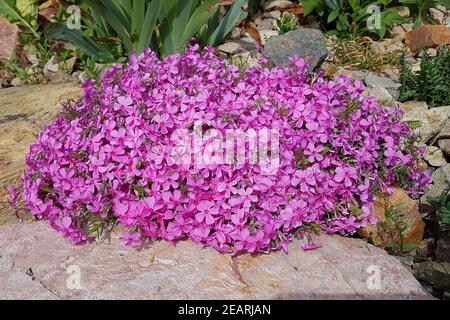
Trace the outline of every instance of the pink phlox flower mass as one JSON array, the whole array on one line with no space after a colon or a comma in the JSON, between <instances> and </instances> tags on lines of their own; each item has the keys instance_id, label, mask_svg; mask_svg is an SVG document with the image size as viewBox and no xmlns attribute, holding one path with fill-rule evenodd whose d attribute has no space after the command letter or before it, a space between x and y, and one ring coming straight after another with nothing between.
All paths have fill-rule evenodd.
<instances>
[{"instance_id":1,"label":"pink phlox flower mass","mask_svg":"<svg viewBox=\"0 0 450 320\"><path fill-rule=\"evenodd\" d=\"M415 135L402 120L401 109L383 107L372 97L363 97L363 84L343 75L327 81L321 74L308 73L305 60L292 57L290 67L263 66L240 69L217 56L212 48L201 49L194 45L183 54L172 55L160 61L154 52L147 50L139 56L133 55L126 66L114 65L105 71L99 82L90 79L82 84L84 96L77 101L64 104L58 117L43 129L27 155L21 191L11 188L9 203L15 207L21 197L25 208L38 219L46 220L65 237L77 243L92 239L98 231L113 226L122 229L122 241L129 246L139 246L150 240L165 240L174 242L187 238L201 246L211 247L220 252L233 254L287 250L289 243L309 230L320 228L328 233L351 234L361 227L377 221L372 217L373 203L378 193L389 193L397 184L414 196L420 195L431 179L428 171L421 171L417 164L424 151L413 144ZM250 163L248 153L245 163L227 162L223 152L211 152L219 137L232 130L261 132L265 129L277 130L279 146L276 154L269 154L279 160L277 167L269 167L267 162ZM192 142L197 122L202 122L201 132L206 138L194 147L178 147L179 140ZM236 139L236 147L250 148L249 141ZM319 248L318 244L308 243L302 246L305 251ZM204 154L207 160L218 160L206 163L199 161Z\"/></svg>"}]
</instances>

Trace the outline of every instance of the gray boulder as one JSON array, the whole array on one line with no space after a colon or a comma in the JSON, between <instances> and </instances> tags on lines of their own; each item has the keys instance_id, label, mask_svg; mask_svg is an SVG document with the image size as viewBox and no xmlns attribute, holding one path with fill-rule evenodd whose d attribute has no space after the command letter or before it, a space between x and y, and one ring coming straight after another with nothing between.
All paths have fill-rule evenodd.
<instances>
[{"instance_id":1,"label":"gray boulder","mask_svg":"<svg viewBox=\"0 0 450 320\"><path fill-rule=\"evenodd\" d=\"M270 37L266 42L264 51L267 58L277 66L284 66L289 65L289 57L293 56L297 56L306 60L309 64L310 70L317 68L329 54L325 44L325 38L322 32L319 30L307 28L298 28L298 29L290 31L283 35Z\"/></svg>"}]
</instances>

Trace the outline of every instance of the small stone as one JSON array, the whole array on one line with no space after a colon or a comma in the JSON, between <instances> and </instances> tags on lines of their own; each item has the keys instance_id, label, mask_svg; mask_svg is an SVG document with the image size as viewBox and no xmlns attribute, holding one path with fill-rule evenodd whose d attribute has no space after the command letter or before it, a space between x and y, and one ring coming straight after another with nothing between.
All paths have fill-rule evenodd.
<instances>
[{"instance_id":1,"label":"small stone","mask_svg":"<svg viewBox=\"0 0 450 320\"><path fill-rule=\"evenodd\" d=\"M441 260L450 261L450 237L446 236L447 237L442 238L437 241L436 256L438 260Z\"/></svg>"},{"instance_id":2,"label":"small stone","mask_svg":"<svg viewBox=\"0 0 450 320\"><path fill-rule=\"evenodd\" d=\"M370 49L375 53L382 55L386 53L386 48L383 42L372 42L374 43L370 44Z\"/></svg>"},{"instance_id":3,"label":"small stone","mask_svg":"<svg viewBox=\"0 0 450 320\"><path fill-rule=\"evenodd\" d=\"M269 1L265 3L263 7L264 11L269 11L281 9L285 9L293 6L294 5L293 2L285 0L272 0L274 1Z\"/></svg>"},{"instance_id":4,"label":"small stone","mask_svg":"<svg viewBox=\"0 0 450 320\"><path fill-rule=\"evenodd\" d=\"M438 141L438 145L439 147L443 152L446 156L450 158L450 139L442 139Z\"/></svg>"},{"instance_id":5,"label":"small stone","mask_svg":"<svg viewBox=\"0 0 450 320\"><path fill-rule=\"evenodd\" d=\"M424 112L428 110L428 106L426 102L414 101L413 99L412 101L402 102L404 103L399 103L400 108L406 112L410 112L414 111L419 112Z\"/></svg>"},{"instance_id":6,"label":"small stone","mask_svg":"<svg viewBox=\"0 0 450 320\"><path fill-rule=\"evenodd\" d=\"M307 61L309 65L310 70L314 69L319 66L329 53L325 45L325 38L323 33L318 30L306 28L298 28L298 29L290 31L282 35L270 37L265 45L265 53L268 59L272 61L277 66L284 66L289 65L289 57L295 55Z\"/></svg>"},{"instance_id":7,"label":"small stone","mask_svg":"<svg viewBox=\"0 0 450 320\"><path fill-rule=\"evenodd\" d=\"M381 76L376 75L372 73L369 73L365 80L366 85L370 88L379 87L381 87L387 90L394 99L397 99L399 95L399 89L401 85L401 84L395 82L391 79L387 77Z\"/></svg>"},{"instance_id":8,"label":"small stone","mask_svg":"<svg viewBox=\"0 0 450 320\"><path fill-rule=\"evenodd\" d=\"M242 29L238 27L235 27L232 31L229 36L230 39L236 40L240 38L241 32Z\"/></svg>"},{"instance_id":9,"label":"small stone","mask_svg":"<svg viewBox=\"0 0 450 320\"><path fill-rule=\"evenodd\" d=\"M435 240L432 238L427 238L429 239L424 239L418 247L414 250L415 256L419 258L426 259L433 255L434 254L434 250Z\"/></svg>"},{"instance_id":10,"label":"small stone","mask_svg":"<svg viewBox=\"0 0 450 320\"><path fill-rule=\"evenodd\" d=\"M255 25L258 25L262 23L263 19L261 16L256 16L253 21Z\"/></svg>"},{"instance_id":11,"label":"small stone","mask_svg":"<svg viewBox=\"0 0 450 320\"><path fill-rule=\"evenodd\" d=\"M247 50L252 50L256 49L257 41L252 37L248 35L241 37L239 41L241 44L246 46Z\"/></svg>"},{"instance_id":12,"label":"small stone","mask_svg":"<svg viewBox=\"0 0 450 320\"><path fill-rule=\"evenodd\" d=\"M430 284L434 287L440 290L450 290L450 272L447 270L450 270L450 262L436 262L428 261L420 263L414 265L413 273L417 279L421 280Z\"/></svg>"},{"instance_id":13,"label":"small stone","mask_svg":"<svg viewBox=\"0 0 450 320\"><path fill-rule=\"evenodd\" d=\"M415 130L418 135L418 142L427 143L432 139L441 131L444 126L446 122L450 117L450 106L443 106L429 109L425 111L411 111L404 114L403 120L406 121L416 120L420 121L421 126Z\"/></svg>"},{"instance_id":14,"label":"small stone","mask_svg":"<svg viewBox=\"0 0 450 320\"><path fill-rule=\"evenodd\" d=\"M384 248L391 244L400 244L402 240L406 244L414 244L417 246L421 244L423 237L425 224L423 223L418 206L418 202L410 198L402 189L395 187L393 193L385 199L380 198L375 201L373 216L379 220L375 226L370 224L365 227L358 230L358 234L370 240L379 247ZM400 235L396 226L392 225L392 222L386 223L386 213L388 208L393 208L393 214L397 214L402 217L400 222L405 225L404 236L401 241ZM405 247L403 251L408 252L415 248ZM381 225L386 229L382 233L377 225Z\"/></svg>"},{"instance_id":15,"label":"small stone","mask_svg":"<svg viewBox=\"0 0 450 320\"><path fill-rule=\"evenodd\" d=\"M11 80L11 86L16 87L22 86L23 84L22 80L19 78L17 77Z\"/></svg>"},{"instance_id":16,"label":"small stone","mask_svg":"<svg viewBox=\"0 0 450 320\"><path fill-rule=\"evenodd\" d=\"M19 29L15 24L11 23L5 19L1 14L0 16L0 60L9 60L14 53L17 42Z\"/></svg>"},{"instance_id":17,"label":"small stone","mask_svg":"<svg viewBox=\"0 0 450 320\"><path fill-rule=\"evenodd\" d=\"M445 14L448 13L450 13L450 10L447 10L447 8L445 6L438 4L434 6L436 7L435 8L439 10Z\"/></svg>"},{"instance_id":18,"label":"small stone","mask_svg":"<svg viewBox=\"0 0 450 320\"><path fill-rule=\"evenodd\" d=\"M254 51L252 52L246 51L248 52L243 52L232 56L232 60L236 61L236 60L242 63L247 67L260 67L258 60L257 54L258 53Z\"/></svg>"},{"instance_id":19,"label":"small stone","mask_svg":"<svg viewBox=\"0 0 450 320\"><path fill-rule=\"evenodd\" d=\"M445 17L445 13L435 8L430 8L429 11L430 17L436 22L440 24L444 24Z\"/></svg>"},{"instance_id":20,"label":"small stone","mask_svg":"<svg viewBox=\"0 0 450 320\"><path fill-rule=\"evenodd\" d=\"M50 72L55 72L59 71L59 63L57 60L57 56L55 55L51 57L46 63L43 70L44 74L46 74Z\"/></svg>"},{"instance_id":21,"label":"small stone","mask_svg":"<svg viewBox=\"0 0 450 320\"><path fill-rule=\"evenodd\" d=\"M77 59L76 56L74 56L59 64L59 69L62 70L68 74L71 74L75 65Z\"/></svg>"},{"instance_id":22,"label":"small stone","mask_svg":"<svg viewBox=\"0 0 450 320\"><path fill-rule=\"evenodd\" d=\"M278 36L278 31L272 30L263 30L258 33L260 33L262 45L264 45L270 37L274 36Z\"/></svg>"},{"instance_id":23,"label":"small stone","mask_svg":"<svg viewBox=\"0 0 450 320\"><path fill-rule=\"evenodd\" d=\"M340 67L337 70L338 75L342 74L345 75L350 75L353 80L357 80L364 81L364 80L367 76L369 72L366 70L354 69L356 70L347 69Z\"/></svg>"},{"instance_id":24,"label":"small stone","mask_svg":"<svg viewBox=\"0 0 450 320\"><path fill-rule=\"evenodd\" d=\"M387 104L391 103L395 100L388 90L378 85L376 85L372 87L367 89L367 96L372 96L376 97L378 101L382 104Z\"/></svg>"},{"instance_id":25,"label":"small stone","mask_svg":"<svg viewBox=\"0 0 450 320\"><path fill-rule=\"evenodd\" d=\"M407 32L409 32L413 30L414 28L414 24L412 23L406 23L401 25L403 29Z\"/></svg>"},{"instance_id":26,"label":"small stone","mask_svg":"<svg viewBox=\"0 0 450 320\"><path fill-rule=\"evenodd\" d=\"M58 71L56 72L52 72L47 74L46 76L49 81L53 84L57 84L61 83L65 81L65 75L62 71Z\"/></svg>"},{"instance_id":27,"label":"small stone","mask_svg":"<svg viewBox=\"0 0 450 320\"><path fill-rule=\"evenodd\" d=\"M404 52L405 58L405 63L411 65L415 63L420 62L420 58L416 58L415 55L411 51L407 50L408 51Z\"/></svg>"},{"instance_id":28,"label":"small stone","mask_svg":"<svg viewBox=\"0 0 450 320\"><path fill-rule=\"evenodd\" d=\"M0 69L0 88L6 87L10 86L10 84L14 76L10 71L2 69Z\"/></svg>"},{"instance_id":29,"label":"small stone","mask_svg":"<svg viewBox=\"0 0 450 320\"><path fill-rule=\"evenodd\" d=\"M391 37L396 39L400 41L404 39L406 31L404 29L401 25L396 25L398 26L394 26L390 31L390 35Z\"/></svg>"},{"instance_id":30,"label":"small stone","mask_svg":"<svg viewBox=\"0 0 450 320\"><path fill-rule=\"evenodd\" d=\"M406 33L405 38L406 44L410 47L411 51L416 53L420 51L421 48L434 48L438 46L443 45L450 44L450 30L448 27L441 25L425 25Z\"/></svg>"},{"instance_id":31,"label":"small stone","mask_svg":"<svg viewBox=\"0 0 450 320\"><path fill-rule=\"evenodd\" d=\"M442 150L435 146L428 146L426 152L424 156L424 158L431 166L435 167L439 167L443 166L447 164L447 162L442 151Z\"/></svg>"},{"instance_id":32,"label":"small stone","mask_svg":"<svg viewBox=\"0 0 450 320\"><path fill-rule=\"evenodd\" d=\"M81 74L83 71L78 70L78 71L73 72L71 76L75 81L79 81L79 78Z\"/></svg>"},{"instance_id":33,"label":"small stone","mask_svg":"<svg viewBox=\"0 0 450 320\"><path fill-rule=\"evenodd\" d=\"M281 18L281 11L277 10L275 10L273 11L265 12L263 13L263 17L277 19Z\"/></svg>"},{"instance_id":34,"label":"small stone","mask_svg":"<svg viewBox=\"0 0 450 320\"><path fill-rule=\"evenodd\" d=\"M391 8L396 11L400 16L406 18L410 16L410 11L408 7L406 6L396 6Z\"/></svg>"},{"instance_id":35,"label":"small stone","mask_svg":"<svg viewBox=\"0 0 450 320\"><path fill-rule=\"evenodd\" d=\"M256 27L259 32L267 30L273 30L276 28L275 19L271 18L268 18L261 20L258 24L255 20Z\"/></svg>"},{"instance_id":36,"label":"small stone","mask_svg":"<svg viewBox=\"0 0 450 320\"><path fill-rule=\"evenodd\" d=\"M219 50L227 54L237 54L237 53L245 51L245 49L242 45L242 43L235 41L229 41L231 42L226 42L218 47Z\"/></svg>"},{"instance_id":37,"label":"small stone","mask_svg":"<svg viewBox=\"0 0 450 320\"><path fill-rule=\"evenodd\" d=\"M400 74L399 76L400 71L398 69L388 66L382 70L383 74L385 75L395 82L398 82Z\"/></svg>"},{"instance_id":38,"label":"small stone","mask_svg":"<svg viewBox=\"0 0 450 320\"><path fill-rule=\"evenodd\" d=\"M436 137L432 144L436 144L436 141L439 147L447 157L450 157L450 119L448 120L447 120L445 124L441 130Z\"/></svg>"},{"instance_id":39,"label":"small stone","mask_svg":"<svg viewBox=\"0 0 450 320\"><path fill-rule=\"evenodd\" d=\"M84 70L82 73L81 71L79 75L78 76L78 80L82 83L87 80L89 79L89 78L86 72Z\"/></svg>"},{"instance_id":40,"label":"small stone","mask_svg":"<svg viewBox=\"0 0 450 320\"><path fill-rule=\"evenodd\" d=\"M425 215L434 212L436 208L428 200L429 197L436 198L440 197L443 193L447 191L450 185L450 164L446 164L445 166L440 167L433 172L432 177L433 184L429 186L427 192L421 197L420 202L420 211Z\"/></svg>"},{"instance_id":41,"label":"small stone","mask_svg":"<svg viewBox=\"0 0 450 320\"><path fill-rule=\"evenodd\" d=\"M432 176L433 184L437 185L442 187L442 192L438 193L440 194L446 189L450 186L450 164L446 164L446 165L439 168L433 172Z\"/></svg>"},{"instance_id":42,"label":"small stone","mask_svg":"<svg viewBox=\"0 0 450 320\"><path fill-rule=\"evenodd\" d=\"M433 57L437 56L437 49L433 48L429 48L428 50L427 48L427 55L431 57Z\"/></svg>"},{"instance_id":43,"label":"small stone","mask_svg":"<svg viewBox=\"0 0 450 320\"><path fill-rule=\"evenodd\" d=\"M413 64L411 64L411 71L415 73L420 71L421 69L421 62L419 61L417 62L416 62Z\"/></svg>"},{"instance_id":44,"label":"small stone","mask_svg":"<svg viewBox=\"0 0 450 320\"><path fill-rule=\"evenodd\" d=\"M24 51L23 51L28 61L29 62L33 65L31 66L37 66L40 62L37 56L36 52L37 50L35 46L33 45L29 44L24 46Z\"/></svg>"}]
</instances>

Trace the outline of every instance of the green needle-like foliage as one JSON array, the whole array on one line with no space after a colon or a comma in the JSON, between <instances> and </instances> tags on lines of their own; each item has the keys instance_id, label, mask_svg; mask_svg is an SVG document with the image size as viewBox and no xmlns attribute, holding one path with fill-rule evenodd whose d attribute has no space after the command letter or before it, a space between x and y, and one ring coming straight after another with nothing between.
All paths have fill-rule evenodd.
<instances>
[{"instance_id":1,"label":"green needle-like foliage","mask_svg":"<svg viewBox=\"0 0 450 320\"><path fill-rule=\"evenodd\" d=\"M450 105L450 50L446 47L439 49L436 57L432 58L424 51L422 53L421 70L415 74L406 63L403 56L400 62L401 67L400 74L400 80L401 84L399 100L402 101L412 100L425 101L432 107L437 107L446 105Z\"/></svg>"}]
</instances>

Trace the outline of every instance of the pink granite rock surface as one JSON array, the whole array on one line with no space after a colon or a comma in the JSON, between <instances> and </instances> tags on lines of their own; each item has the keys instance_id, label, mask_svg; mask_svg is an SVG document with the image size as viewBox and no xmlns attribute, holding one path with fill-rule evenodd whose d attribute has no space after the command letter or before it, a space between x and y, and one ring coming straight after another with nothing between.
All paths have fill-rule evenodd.
<instances>
[{"instance_id":1,"label":"pink granite rock surface","mask_svg":"<svg viewBox=\"0 0 450 320\"><path fill-rule=\"evenodd\" d=\"M112 235L111 241L74 246L65 240L43 221L29 224L13 224L0 227L0 299L379 299L427 299L431 298L411 274L399 261L382 250L360 240L336 236L319 235L314 239L324 246L314 251L302 251L299 242L291 243L288 254L280 252L257 256L243 255L236 258L220 254L209 248L203 249L188 241L179 242L176 247L166 242L153 242L140 251L122 246L117 235Z\"/></svg>"}]
</instances>

